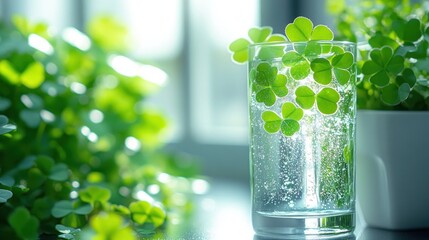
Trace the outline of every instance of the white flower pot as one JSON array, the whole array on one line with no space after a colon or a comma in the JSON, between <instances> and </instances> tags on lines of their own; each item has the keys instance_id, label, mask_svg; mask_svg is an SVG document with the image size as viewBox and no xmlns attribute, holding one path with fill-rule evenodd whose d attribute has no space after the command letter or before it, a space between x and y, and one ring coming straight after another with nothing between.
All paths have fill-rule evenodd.
<instances>
[{"instance_id":1,"label":"white flower pot","mask_svg":"<svg viewBox=\"0 0 429 240\"><path fill-rule=\"evenodd\" d=\"M359 110L357 124L357 198L361 207L365 221L369 226L395 230L406 229L429 228L429 112L389 111Z\"/></svg>"}]
</instances>

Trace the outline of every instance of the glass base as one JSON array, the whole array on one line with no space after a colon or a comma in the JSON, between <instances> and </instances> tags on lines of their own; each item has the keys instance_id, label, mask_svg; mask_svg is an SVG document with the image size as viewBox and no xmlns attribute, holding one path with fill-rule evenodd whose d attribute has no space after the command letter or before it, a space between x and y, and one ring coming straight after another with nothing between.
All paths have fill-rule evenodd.
<instances>
[{"instance_id":1,"label":"glass base","mask_svg":"<svg viewBox=\"0 0 429 240\"><path fill-rule=\"evenodd\" d=\"M255 239L274 239L278 238L285 239L355 239L353 233L355 226L355 212L346 211L328 211L319 213L312 212L304 215L302 212L272 213L274 212L266 213L257 212L252 215L253 227L257 236Z\"/></svg>"}]
</instances>

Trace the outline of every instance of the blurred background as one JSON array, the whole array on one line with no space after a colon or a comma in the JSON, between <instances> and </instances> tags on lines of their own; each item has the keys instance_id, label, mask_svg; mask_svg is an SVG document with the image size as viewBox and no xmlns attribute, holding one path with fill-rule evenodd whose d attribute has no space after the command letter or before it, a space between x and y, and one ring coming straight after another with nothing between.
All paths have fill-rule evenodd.
<instances>
[{"instance_id":1,"label":"blurred background","mask_svg":"<svg viewBox=\"0 0 429 240\"><path fill-rule=\"evenodd\" d=\"M247 29L253 26L271 25L274 29L274 33L283 33L285 25L299 15L310 17L316 24L323 23L330 25L332 21L326 13L324 1L260 0L130 0L119 1L115 0L0 0L1 19L7 23L15 15L22 15L31 22L44 22L50 27L49 31L54 35L58 35L66 28L72 26L85 33L87 22L100 15L111 16L129 30L128 55L159 68L167 75L166 80L161 76L161 90L150 98L148 103L161 110L170 123L164 137L167 144L167 148L187 153L197 158L203 174L214 178L231 179L244 182L248 182L248 134L246 66L233 64L227 46L236 38L247 36Z\"/></svg>"}]
</instances>

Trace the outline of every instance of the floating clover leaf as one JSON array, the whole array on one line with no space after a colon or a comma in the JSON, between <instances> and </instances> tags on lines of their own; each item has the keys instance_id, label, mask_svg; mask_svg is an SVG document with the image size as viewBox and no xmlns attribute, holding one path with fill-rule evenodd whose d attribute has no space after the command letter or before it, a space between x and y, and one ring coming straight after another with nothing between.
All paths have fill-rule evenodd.
<instances>
[{"instance_id":1,"label":"floating clover leaf","mask_svg":"<svg viewBox=\"0 0 429 240\"><path fill-rule=\"evenodd\" d=\"M329 84L332 80L332 67L330 63L327 59L323 58L315 58L311 63L311 69L313 70L314 74L313 76L316 82L325 85Z\"/></svg>"},{"instance_id":2,"label":"floating clover leaf","mask_svg":"<svg viewBox=\"0 0 429 240\"><path fill-rule=\"evenodd\" d=\"M393 56L393 48L386 46L379 49L373 49L370 53L371 60L365 62L362 68L362 73L365 75L370 77L369 81L379 87L384 87L388 85L390 80L388 73L397 74L403 70L404 64L404 58L397 55Z\"/></svg>"},{"instance_id":3,"label":"floating clover leaf","mask_svg":"<svg viewBox=\"0 0 429 240\"><path fill-rule=\"evenodd\" d=\"M262 113L262 118L265 123L264 126L265 131L269 133L275 133L279 131L281 125L282 119L274 112L270 111L266 111Z\"/></svg>"},{"instance_id":4,"label":"floating clover leaf","mask_svg":"<svg viewBox=\"0 0 429 240\"><path fill-rule=\"evenodd\" d=\"M240 38L234 41L229 45L229 49L232 54L232 59L237 63L244 63L248 61L248 48L251 43L276 42L283 42L287 39L283 35L275 34L271 35L272 31L272 27L263 27L259 28L252 28L248 31L248 35L250 39L250 41L244 38ZM281 57L283 54L283 47L279 46L261 46L259 51L258 56L261 60L264 60L275 57Z\"/></svg>"},{"instance_id":5,"label":"floating clover leaf","mask_svg":"<svg viewBox=\"0 0 429 240\"><path fill-rule=\"evenodd\" d=\"M339 102L340 98L340 97L339 93L335 90L331 88L324 88L317 94L316 98L317 106L320 112L327 115L332 114L336 112L338 107L337 103Z\"/></svg>"},{"instance_id":6,"label":"floating clover leaf","mask_svg":"<svg viewBox=\"0 0 429 240\"><path fill-rule=\"evenodd\" d=\"M277 74L278 71L276 67L272 67L269 63L261 63L257 66L254 78L254 84L257 86L253 89L256 89L256 102L263 102L267 106L271 106L275 103L276 97L282 97L287 95L288 91L286 87L286 80L287 82L286 76L281 74Z\"/></svg>"},{"instance_id":7,"label":"floating clover leaf","mask_svg":"<svg viewBox=\"0 0 429 240\"><path fill-rule=\"evenodd\" d=\"M229 49L232 53L232 58L235 62L240 63L244 63L248 61L248 47L250 44L251 43L247 40L243 38L240 38L234 41L229 45Z\"/></svg>"},{"instance_id":8,"label":"floating clover leaf","mask_svg":"<svg viewBox=\"0 0 429 240\"><path fill-rule=\"evenodd\" d=\"M295 51L290 51L286 53L282 56L282 61L284 65L290 67L290 73L292 77L296 80L300 80L306 78L310 73L310 65L307 59L297 52Z\"/></svg>"},{"instance_id":9,"label":"floating clover leaf","mask_svg":"<svg viewBox=\"0 0 429 240\"><path fill-rule=\"evenodd\" d=\"M253 42L254 43L259 43L263 42L270 36L272 32L272 28L270 27L263 27L261 28L252 28L248 31L248 35L249 37Z\"/></svg>"},{"instance_id":10,"label":"floating clover leaf","mask_svg":"<svg viewBox=\"0 0 429 240\"><path fill-rule=\"evenodd\" d=\"M313 30L313 24L311 20L305 17L297 17L294 22L287 25L285 29L286 35L290 42L296 42L316 40L333 40L333 33L327 26L323 25L317 25Z\"/></svg>"},{"instance_id":11,"label":"floating clover leaf","mask_svg":"<svg viewBox=\"0 0 429 240\"><path fill-rule=\"evenodd\" d=\"M268 45L266 46L260 46L260 49L258 53L258 58L262 60L266 60L275 58L283 56L284 52L284 46L280 45L276 46ZM265 41L268 42L284 42L286 41L286 37L282 35L278 34L273 34Z\"/></svg>"},{"instance_id":12,"label":"floating clover leaf","mask_svg":"<svg viewBox=\"0 0 429 240\"><path fill-rule=\"evenodd\" d=\"M300 86L295 90L296 100L297 104L304 109L309 109L313 107L315 100L315 94L313 90L307 86Z\"/></svg>"},{"instance_id":13,"label":"floating clover leaf","mask_svg":"<svg viewBox=\"0 0 429 240\"><path fill-rule=\"evenodd\" d=\"M298 121L302 119L303 115L303 110L297 107L292 102L287 102L282 105L282 117L278 116L275 112L271 111L266 111L262 113L262 118L265 123L263 128L269 133L277 133L280 129L282 133L287 136L291 136L301 129Z\"/></svg>"},{"instance_id":14,"label":"floating clover leaf","mask_svg":"<svg viewBox=\"0 0 429 240\"><path fill-rule=\"evenodd\" d=\"M349 70L346 69L350 68L353 64L354 60L353 54L350 52L345 52L345 53L337 55L332 59L332 65L334 73L335 76L338 82L342 85L347 84L350 79L351 74L350 74Z\"/></svg>"},{"instance_id":15,"label":"floating clover leaf","mask_svg":"<svg viewBox=\"0 0 429 240\"><path fill-rule=\"evenodd\" d=\"M353 56L349 51L344 53L340 54L334 56L331 64L327 59L323 58L318 58L314 59L311 63L311 68L314 73L314 77L315 81L321 84L325 85L329 84L332 80L332 70L338 82L342 85L346 84L349 80L351 75L347 69L351 67L353 63Z\"/></svg>"}]
</instances>

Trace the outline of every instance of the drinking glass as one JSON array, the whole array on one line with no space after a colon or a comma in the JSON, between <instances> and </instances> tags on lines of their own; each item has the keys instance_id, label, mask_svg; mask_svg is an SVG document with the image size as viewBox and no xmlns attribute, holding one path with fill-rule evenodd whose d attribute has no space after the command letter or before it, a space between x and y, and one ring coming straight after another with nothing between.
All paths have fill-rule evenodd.
<instances>
[{"instance_id":1,"label":"drinking glass","mask_svg":"<svg viewBox=\"0 0 429 240\"><path fill-rule=\"evenodd\" d=\"M356 44L351 42L329 41L294 42L293 43L279 42L254 44L249 46L248 80L250 128L250 157L253 228L258 236L269 237L289 237L293 238L313 236L318 238L351 235L355 226L355 128L356 106Z\"/></svg>"}]
</instances>

